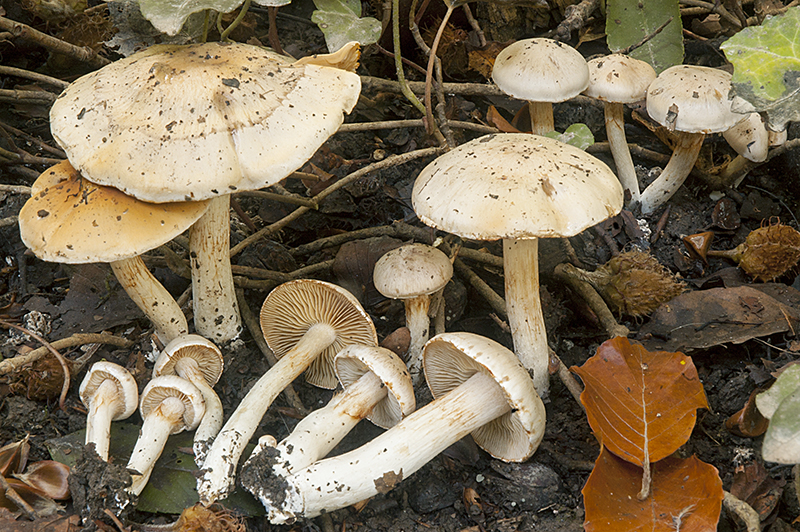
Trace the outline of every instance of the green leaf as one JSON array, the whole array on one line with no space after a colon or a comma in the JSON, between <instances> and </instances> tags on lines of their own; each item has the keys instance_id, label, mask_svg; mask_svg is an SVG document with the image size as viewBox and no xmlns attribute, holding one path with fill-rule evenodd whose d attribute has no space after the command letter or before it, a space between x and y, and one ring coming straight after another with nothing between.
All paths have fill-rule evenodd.
<instances>
[{"instance_id":1,"label":"green leaf","mask_svg":"<svg viewBox=\"0 0 800 532\"><path fill-rule=\"evenodd\" d=\"M772 418L775 412L782 401L800 388L800 365L792 365L784 370L773 385L766 391L761 393L756 396L756 405L761 414L768 419Z\"/></svg>"},{"instance_id":2,"label":"green leaf","mask_svg":"<svg viewBox=\"0 0 800 532\"><path fill-rule=\"evenodd\" d=\"M750 104L734 106L734 110L767 112L769 124L773 129L783 130L787 121L800 120L800 40L800 6L788 9L784 15L766 18L761 26L745 28L720 46L734 67L732 83L734 95Z\"/></svg>"},{"instance_id":3,"label":"green leaf","mask_svg":"<svg viewBox=\"0 0 800 532\"><path fill-rule=\"evenodd\" d=\"M576 123L569 126L564 133L559 133L556 131L547 132L544 136L566 143L584 150L593 144L595 140L591 131L584 123Z\"/></svg>"},{"instance_id":4,"label":"green leaf","mask_svg":"<svg viewBox=\"0 0 800 532\"><path fill-rule=\"evenodd\" d=\"M637 2L629 0L606 0L606 30L608 46L612 52L617 52L640 42L646 37L652 35L658 28L672 17L672 21L664 27L662 31L631 52L629 56L648 62L659 73L665 69L683 62L683 42L682 27L678 0L641 1Z\"/></svg>"},{"instance_id":5,"label":"green leaf","mask_svg":"<svg viewBox=\"0 0 800 532\"><path fill-rule=\"evenodd\" d=\"M159 31L175 36L180 30L187 17L194 13L208 9L212 9L219 12L226 13L231 12L242 4L244 0L139 0L141 12Z\"/></svg>"},{"instance_id":6,"label":"green leaf","mask_svg":"<svg viewBox=\"0 0 800 532\"><path fill-rule=\"evenodd\" d=\"M196 490L196 474L198 469L190 452L192 447L194 432L183 432L170 437L160 458L156 463L148 483L138 499L137 510L154 513L180 514L184 509L200 502ZM116 463L125 463L132 452L139 434L139 425L121 422L114 422L111 427L111 435L109 457L114 459ZM52 459L72 467L80 458L84 449L85 431L81 430L60 438L49 440L46 443ZM222 505L250 516L263 515L264 510L260 503L241 488L237 488L225 501L219 501ZM255 446L249 445L245 450L245 454L249 454Z\"/></svg>"},{"instance_id":7,"label":"green leaf","mask_svg":"<svg viewBox=\"0 0 800 532\"><path fill-rule=\"evenodd\" d=\"M795 464L800 463L800 388L783 399L771 418L762 446L762 456L765 461L776 462L786 464Z\"/></svg>"},{"instance_id":8,"label":"green leaf","mask_svg":"<svg viewBox=\"0 0 800 532\"><path fill-rule=\"evenodd\" d=\"M371 17L360 18L361 12L361 3L357 0L313 0L317 8L312 14L311 20L316 23L324 34L328 49L332 53L338 50L348 42L356 41L363 45L376 43L381 34L381 22Z\"/></svg>"}]
</instances>

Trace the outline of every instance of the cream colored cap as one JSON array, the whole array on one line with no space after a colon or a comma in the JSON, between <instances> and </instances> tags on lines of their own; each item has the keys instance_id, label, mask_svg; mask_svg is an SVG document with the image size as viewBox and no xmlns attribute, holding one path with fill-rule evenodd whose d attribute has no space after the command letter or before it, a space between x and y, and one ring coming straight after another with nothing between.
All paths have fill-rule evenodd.
<instances>
[{"instance_id":1,"label":"cream colored cap","mask_svg":"<svg viewBox=\"0 0 800 532\"><path fill-rule=\"evenodd\" d=\"M769 133L759 114L757 113L751 113L735 125L722 133L723 136L732 148L739 154L750 161L757 162L762 162L767 159L770 143Z\"/></svg>"},{"instance_id":2,"label":"cream colored cap","mask_svg":"<svg viewBox=\"0 0 800 532\"><path fill-rule=\"evenodd\" d=\"M100 361L93 364L81 383L79 390L80 399L88 409L97 390L106 381L112 382L116 387L119 400L113 413L112 420L125 419L131 416L138 406L138 389L135 379L125 368L109 361Z\"/></svg>"},{"instance_id":3,"label":"cream colored cap","mask_svg":"<svg viewBox=\"0 0 800 532\"><path fill-rule=\"evenodd\" d=\"M212 387L217 383L223 371L224 361L222 353L214 343L199 335L193 334L187 334L176 337L166 345L157 359L153 369L153 378L163 375L177 375L176 364L182 358L187 357L196 361L199 370L208 384Z\"/></svg>"},{"instance_id":4,"label":"cream colored cap","mask_svg":"<svg viewBox=\"0 0 800 532\"><path fill-rule=\"evenodd\" d=\"M443 288L452 277L453 273L452 264L446 254L434 247L423 244L415 243L401 246L386 253L377 261L373 273L373 279L376 289L386 297L396 299L406 299L431 294Z\"/></svg>"},{"instance_id":5,"label":"cream colored cap","mask_svg":"<svg viewBox=\"0 0 800 532\"><path fill-rule=\"evenodd\" d=\"M174 397L182 401L184 405L184 411L181 425L173 427L171 434L175 434L187 430L194 430L199 424L205 412L205 403L201 393L191 382L178 376L170 375L155 377L147 384L141 395L140 404L140 413L143 418L148 416L150 412L157 408L165 398Z\"/></svg>"},{"instance_id":6,"label":"cream colored cap","mask_svg":"<svg viewBox=\"0 0 800 532\"><path fill-rule=\"evenodd\" d=\"M647 88L656 77L655 71L651 65L643 61L621 54L612 54L587 61L587 65L589 69L589 85L583 93L587 96L611 103L632 103L645 99Z\"/></svg>"}]
</instances>

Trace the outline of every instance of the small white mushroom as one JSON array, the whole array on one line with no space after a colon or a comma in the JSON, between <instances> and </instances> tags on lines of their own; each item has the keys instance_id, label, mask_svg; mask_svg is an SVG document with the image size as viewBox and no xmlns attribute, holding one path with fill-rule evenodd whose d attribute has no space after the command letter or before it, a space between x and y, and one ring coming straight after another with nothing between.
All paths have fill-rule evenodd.
<instances>
[{"instance_id":1,"label":"small white mushroom","mask_svg":"<svg viewBox=\"0 0 800 532\"><path fill-rule=\"evenodd\" d=\"M108 361L101 361L92 365L80 385L79 393L82 403L88 408L86 427L85 444L91 443L95 444L95 450L102 460L107 461L110 441L110 430L111 422L128 418L135 412L138 404L138 388L136 382L129 372L123 367Z\"/></svg>"},{"instance_id":2,"label":"small white mushroom","mask_svg":"<svg viewBox=\"0 0 800 532\"><path fill-rule=\"evenodd\" d=\"M222 374L224 364L222 353L212 342L198 335L182 335L166 345L157 359L153 369L153 378L163 375L177 375L189 381L199 389L205 401L205 413L195 432L193 449L196 463L202 466L207 450L223 424L223 410L221 400L213 388Z\"/></svg>"},{"instance_id":3,"label":"small white mushroom","mask_svg":"<svg viewBox=\"0 0 800 532\"><path fill-rule=\"evenodd\" d=\"M133 483L127 490L134 495L139 495L146 485L149 479L156 461L161 454L170 435L196 428L204 414L205 408L202 394L192 383L180 377L174 376L163 376L152 379L144 389L141 396L140 413L144 421L140 434L127 465L127 469L133 471Z\"/></svg>"}]
</instances>

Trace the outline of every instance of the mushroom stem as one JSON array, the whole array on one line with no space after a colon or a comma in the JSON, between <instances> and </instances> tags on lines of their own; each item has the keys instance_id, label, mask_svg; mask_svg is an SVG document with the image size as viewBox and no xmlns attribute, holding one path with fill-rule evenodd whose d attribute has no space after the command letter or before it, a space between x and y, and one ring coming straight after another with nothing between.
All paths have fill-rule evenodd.
<instances>
[{"instance_id":1,"label":"mushroom stem","mask_svg":"<svg viewBox=\"0 0 800 532\"><path fill-rule=\"evenodd\" d=\"M691 133L681 132L678 136L676 145L669 161L658 178L645 189L640 196L641 208L642 213L646 215L651 214L674 195L689 175L698 157L705 135L704 133Z\"/></svg>"},{"instance_id":2,"label":"mushroom stem","mask_svg":"<svg viewBox=\"0 0 800 532\"><path fill-rule=\"evenodd\" d=\"M630 203L639 202L640 191L635 169L627 143L624 127L624 105L620 103L605 102L604 109L605 125L608 141L617 170L618 177L624 189L630 191L631 196Z\"/></svg>"},{"instance_id":3,"label":"mushroom stem","mask_svg":"<svg viewBox=\"0 0 800 532\"><path fill-rule=\"evenodd\" d=\"M246 471L254 457L261 455L267 446L273 446L278 455L272 454L269 460L272 474L282 477L287 477L293 473L305 468L323 458L363 419L367 417L375 405L387 395L388 391L379 377L370 371L361 376L358 380L330 401L326 406L311 413L298 423L290 435L276 445L270 445L274 438L261 439L248 460L243 466L241 483L245 484Z\"/></svg>"},{"instance_id":4,"label":"mushroom stem","mask_svg":"<svg viewBox=\"0 0 800 532\"><path fill-rule=\"evenodd\" d=\"M108 459L110 436L110 426L120 403L118 387L108 378L100 385L92 398L87 418L86 427L85 444L95 443L95 450L102 460L107 461Z\"/></svg>"},{"instance_id":5,"label":"mushroom stem","mask_svg":"<svg viewBox=\"0 0 800 532\"><path fill-rule=\"evenodd\" d=\"M167 397L145 418L140 434L127 465L127 469L135 471L139 474L133 474L133 484L127 489L131 494L139 495L147 483L151 474L156 461L161 454L169 436L173 431L175 426L180 424L185 409L183 401L176 397Z\"/></svg>"},{"instance_id":6,"label":"mushroom stem","mask_svg":"<svg viewBox=\"0 0 800 532\"><path fill-rule=\"evenodd\" d=\"M175 368L179 376L188 380L198 388L205 402L205 413L195 432L193 447L196 464L202 465L209 447L222 426L223 420L223 409L221 401L218 395L209 384L200 369L197 361L189 357L182 357L176 363Z\"/></svg>"},{"instance_id":7,"label":"mushroom stem","mask_svg":"<svg viewBox=\"0 0 800 532\"><path fill-rule=\"evenodd\" d=\"M285 483L271 492L265 484L256 494L266 508L271 524L292 522L298 517L312 517L344 507L392 489L398 483L415 472L443 450L469 433L511 410L504 393L492 377L478 371L466 381L445 395L412 414L386 432L353 451L320 461L287 477Z\"/></svg>"},{"instance_id":8,"label":"mushroom stem","mask_svg":"<svg viewBox=\"0 0 800 532\"><path fill-rule=\"evenodd\" d=\"M549 353L539 293L538 250L538 238L528 239L504 239L504 262L505 296L508 319L512 335L515 353L525 368L533 372L534 386L541 397L546 397L549 390Z\"/></svg>"},{"instance_id":9,"label":"mushroom stem","mask_svg":"<svg viewBox=\"0 0 800 532\"><path fill-rule=\"evenodd\" d=\"M207 506L218 500L225 498L233 488L236 468L244 448L255 432L263 416L277 395L309 366L312 361L327 347L336 340L336 330L331 326L321 322L311 326L296 345L256 382L220 431L207 453L202 471L203 475L198 481L198 491L201 503Z\"/></svg>"},{"instance_id":10,"label":"mushroom stem","mask_svg":"<svg viewBox=\"0 0 800 532\"><path fill-rule=\"evenodd\" d=\"M405 304L406 324L410 332L410 344L407 353L407 364L414 386L418 385L421 379L422 371L422 351L425 344L429 338L430 321L428 316L428 312L430 304L430 296L426 295L422 295L404 300Z\"/></svg>"},{"instance_id":11,"label":"mushroom stem","mask_svg":"<svg viewBox=\"0 0 800 532\"><path fill-rule=\"evenodd\" d=\"M194 322L198 334L215 341L224 343L237 337L242 329L241 320L232 277L230 258L230 243L229 214L230 196L226 195L210 199L208 210L190 229L190 241Z\"/></svg>"},{"instance_id":12,"label":"mushroom stem","mask_svg":"<svg viewBox=\"0 0 800 532\"><path fill-rule=\"evenodd\" d=\"M158 339L165 343L189 331L186 319L177 303L170 293L164 288L147 268L140 256L109 263L123 289L154 325Z\"/></svg>"},{"instance_id":13,"label":"mushroom stem","mask_svg":"<svg viewBox=\"0 0 800 532\"><path fill-rule=\"evenodd\" d=\"M554 120L552 103L548 102L542 102L528 101L528 106L532 132L535 135L544 135L554 130Z\"/></svg>"}]
</instances>

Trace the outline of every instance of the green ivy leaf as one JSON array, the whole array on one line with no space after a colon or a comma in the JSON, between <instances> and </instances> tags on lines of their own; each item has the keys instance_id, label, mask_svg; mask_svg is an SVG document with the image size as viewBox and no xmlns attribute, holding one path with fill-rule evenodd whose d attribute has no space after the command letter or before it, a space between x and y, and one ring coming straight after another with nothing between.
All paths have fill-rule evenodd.
<instances>
[{"instance_id":1,"label":"green ivy leaf","mask_svg":"<svg viewBox=\"0 0 800 532\"><path fill-rule=\"evenodd\" d=\"M592 133L588 126L582 123L576 123L571 125L562 133L555 131L548 132L544 136L566 143L579 148L585 150L594 143L594 138Z\"/></svg>"},{"instance_id":2,"label":"green ivy leaf","mask_svg":"<svg viewBox=\"0 0 800 532\"><path fill-rule=\"evenodd\" d=\"M244 0L139 0L141 12L151 23L158 30L169 35L177 35L188 16L194 13L208 9L212 9L219 12L228 13L240 6Z\"/></svg>"},{"instance_id":3,"label":"green ivy leaf","mask_svg":"<svg viewBox=\"0 0 800 532\"><path fill-rule=\"evenodd\" d=\"M630 0L606 0L606 30L608 46L612 52L617 52L640 42L646 37L653 34L658 28L672 17L672 21L667 24L659 33L631 52L630 56L648 63L659 73L665 69L683 62L683 40L681 19L678 0L666 0L641 2L634 2Z\"/></svg>"},{"instance_id":4,"label":"green ivy leaf","mask_svg":"<svg viewBox=\"0 0 800 532\"><path fill-rule=\"evenodd\" d=\"M756 396L756 405L761 414L768 419L772 418L780 403L787 397L796 391L800 389L800 366L796 365L792 365L785 369L771 387L766 391L761 393Z\"/></svg>"},{"instance_id":5,"label":"green ivy leaf","mask_svg":"<svg viewBox=\"0 0 800 532\"><path fill-rule=\"evenodd\" d=\"M762 444L762 455L765 461L787 464L795 464L800 463L800 390L796 390L783 399L774 413L771 419Z\"/></svg>"},{"instance_id":6,"label":"green ivy leaf","mask_svg":"<svg viewBox=\"0 0 800 532\"><path fill-rule=\"evenodd\" d=\"M370 17L361 18L361 3L357 0L313 0L317 9L312 14L311 20L319 26L324 35L328 49L332 53L336 51L349 42L356 41L363 45L376 43L381 33L381 23L377 19Z\"/></svg>"},{"instance_id":7,"label":"green ivy leaf","mask_svg":"<svg viewBox=\"0 0 800 532\"><path fill-rule=\"evenodd\" d=\"M783 16L767 17L761 26L745 28L721 45L726 57L735 66L732 81L734 95L746 102L734 106L734 110L766 112L769 119L769 124L773 129L783 130L787 121L800 120L800 38L798 31L800 27L800 7L792 7Z\"/></svg>"}]
</instances>

